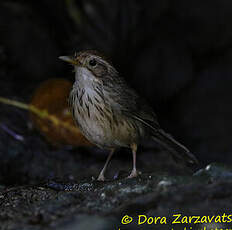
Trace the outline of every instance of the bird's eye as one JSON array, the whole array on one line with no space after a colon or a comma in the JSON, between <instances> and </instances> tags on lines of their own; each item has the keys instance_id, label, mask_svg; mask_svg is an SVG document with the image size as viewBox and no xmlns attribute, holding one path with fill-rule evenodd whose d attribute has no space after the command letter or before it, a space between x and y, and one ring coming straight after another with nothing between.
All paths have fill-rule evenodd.
<instances>
[{"instance_id":1,"label":"bird's eye","mask_svg":"<svg viewBox=\"0 0 232 230\"><path fill-rule=\"evenodd\" d=\"M89 65L93 67L96 66L97 63L95 59L92 59L89 61Z\"/></svg>"}]
</instances>

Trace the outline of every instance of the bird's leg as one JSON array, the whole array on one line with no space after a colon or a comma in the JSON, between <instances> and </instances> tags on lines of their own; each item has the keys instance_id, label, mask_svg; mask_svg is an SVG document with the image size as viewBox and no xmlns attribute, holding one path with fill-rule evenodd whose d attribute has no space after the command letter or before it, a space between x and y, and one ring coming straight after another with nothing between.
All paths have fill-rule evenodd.
<instances>
[{"instance_id":1,"label":"bird's leg","mask_svg":"<svg viewBox=\"0 0 232 230\"><path fill-rule=\"evenodd\" d=\"M106 169L111 158L112 157L115 150L116 149L111 149L110 154L108 156L104 166L99 175L97 180L100 181L105 181L104 172L105 174Z\"/></svg>"},{"instance_id":2,"label":"bird's leg","mask_svg":"<svg viewBox=\"0 0 232 230\"><path fill-rule=\"evenodd\" d=\"M137 176L138 174L136 168L136 156L137 148L137 144L132 144L131 146L133 157L133 168L129 176L127 177L129 178L133 178Z\"/></svg>"}]
</instances>

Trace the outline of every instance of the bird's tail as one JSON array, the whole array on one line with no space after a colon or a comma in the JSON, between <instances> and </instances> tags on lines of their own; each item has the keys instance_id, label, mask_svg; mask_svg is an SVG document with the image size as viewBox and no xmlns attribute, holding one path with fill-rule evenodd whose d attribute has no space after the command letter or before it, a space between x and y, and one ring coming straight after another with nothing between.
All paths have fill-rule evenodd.
<instances>
[{"instance_id":1,"label":"bird's tail","mask_svg":"<svg viewBox=\"0 0 232 230\"><path fill-rule=\"evenodd\" d=\"M175 161L179 162L182 161L187 162L193 164L198 164L198 160L196 158L188 149L177 141L169 134L164 131L165 130L159 129L152 137L157 143L169 150L173 157Z\"/></svg>"}]
</instances>

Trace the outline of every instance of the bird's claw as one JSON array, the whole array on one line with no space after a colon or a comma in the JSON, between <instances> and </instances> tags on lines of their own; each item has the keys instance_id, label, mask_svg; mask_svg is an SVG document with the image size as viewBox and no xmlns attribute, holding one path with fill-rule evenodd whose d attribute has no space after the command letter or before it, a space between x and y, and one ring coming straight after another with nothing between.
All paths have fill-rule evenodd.
<instances>
[{"instance_id":1,"label":"bird's claw","mask_svg":"<svg viewBox=\"0 0 232 230\"><path fill-rule=\"evenodd\" d=\"M126 178L134 178L138 176L137 170L135 170L133 169L129 176Z\"/></svg>"},{"instance_id":2,"label":"bird's claw","mask_svg":"<svg viewBox=\"0 0 232 230\"><path fill-rule=\"evenodd\" d=\"M103 174L100 174L97 179L97 181L105 181L105 178Z\"/></svg>"}]
</instances>

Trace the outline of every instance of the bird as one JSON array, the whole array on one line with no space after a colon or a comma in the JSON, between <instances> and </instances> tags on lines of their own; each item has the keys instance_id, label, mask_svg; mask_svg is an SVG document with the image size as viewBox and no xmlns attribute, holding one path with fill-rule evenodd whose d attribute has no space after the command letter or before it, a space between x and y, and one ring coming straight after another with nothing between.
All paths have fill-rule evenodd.
<instances>
[{"instance_id":1,"label":"bird","mask_svg":"<svg viewBox=\"0 0 232 230\"><path fill-rule=\"evenodd\" d=\"M125 80L114 67L111 61L99 52L95 50L86 50L75 52L75 54L70 56L59 56L60 59L71 64L74 68L75 76L75 80L68 99L69 106L76 124L79 128L84 136L93 144L101 148L109 150L109 154L105 163L97 179L99 181L105 181L105 171L116 149L122 147L131 148L133 159L133 167L128 177L129 178L137 177L138 173L136 166L136 159L137 147L143 139L150 138L168 150L176 161L195 164L199 162L195 156L183 145L174 139L171 135L167 133L161 128L156 115L153 109L134 89L129 86Z\"/></svg>"}]
</instances>

